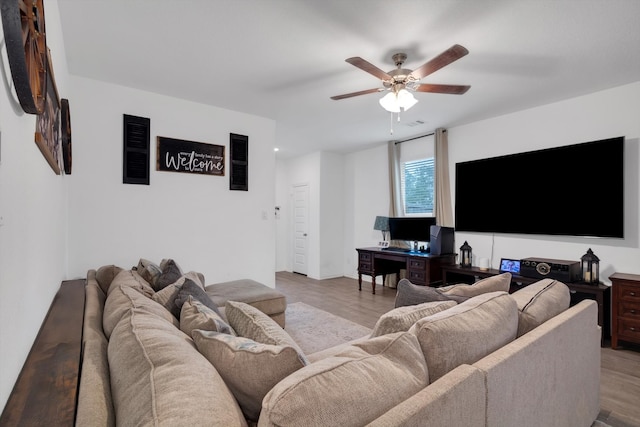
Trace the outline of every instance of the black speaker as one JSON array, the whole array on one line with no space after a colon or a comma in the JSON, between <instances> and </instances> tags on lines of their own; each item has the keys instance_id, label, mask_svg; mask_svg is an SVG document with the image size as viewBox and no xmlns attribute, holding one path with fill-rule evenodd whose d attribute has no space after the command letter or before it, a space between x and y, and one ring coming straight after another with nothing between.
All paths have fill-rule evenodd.
<instances>
[{"instance_id":1,"label":"black speaker","mask_svg":"<svg viewBox=\"0 0 640 427\"><path fill-rule=\"evenodd\" d=\"M454 253L454 228L450 227L446 227L435 225L430 226L430 253L433 255L449 254Z\"/></svg>"}]
</instances>

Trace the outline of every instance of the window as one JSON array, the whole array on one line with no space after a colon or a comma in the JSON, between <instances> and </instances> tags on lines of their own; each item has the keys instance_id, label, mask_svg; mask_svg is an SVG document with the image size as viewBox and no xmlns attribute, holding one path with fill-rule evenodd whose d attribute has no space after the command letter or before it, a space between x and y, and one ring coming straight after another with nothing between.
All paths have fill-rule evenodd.
<instances>
[{"instance_id":1,"label":"window","mask_svg":"<svg viewBox=\"0 0 640 427\"><path fill-rule=\"evenodd\" d=\"M434 158L428 158L417 160L403 162L401 166L401 188L405 215L434 215L435 183L435 169Z\"/></svg>"}]
</instances>

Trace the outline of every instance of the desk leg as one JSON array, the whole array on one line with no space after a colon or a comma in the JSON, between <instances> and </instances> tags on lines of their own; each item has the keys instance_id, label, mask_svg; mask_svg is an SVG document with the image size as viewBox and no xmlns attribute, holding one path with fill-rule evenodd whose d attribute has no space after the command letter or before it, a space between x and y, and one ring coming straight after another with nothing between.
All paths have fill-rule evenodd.
<instances>
[{"instance_id":1,"label":"desk leg","mask_svg":"<svg viewBox=\"0 0 640 427\"><path fill-rule=\"evenodd\" d=\"M362 274L360 273L358 273L358 279L359 287L359 291L361 291L362 281Z\"/></svg>"},{"instance_id":2,"label":"desk leg","mask_svg":"<svg viewBox=\"0 0 640 427\"><path fill-rule=\"evenodd\" d=\"M376 282L375 284L376 277L374 274L372 277L372 294L375 294L375 290Z\"/></svg>"}]
</instances>

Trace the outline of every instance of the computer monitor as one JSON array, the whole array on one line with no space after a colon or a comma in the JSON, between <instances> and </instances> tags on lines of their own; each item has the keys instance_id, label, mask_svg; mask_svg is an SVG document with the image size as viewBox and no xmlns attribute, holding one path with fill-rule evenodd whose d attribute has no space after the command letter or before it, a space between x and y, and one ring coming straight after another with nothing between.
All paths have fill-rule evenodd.
<instances>
[{"instance_id":1,"label":"computer monitor","mask_svg":"<svg viewBox=\"0 0 640 427\"><path fill-rule=\"evenodd\" d=\"M430 227L436 224L436 217L393 217L389 219L389 230L391 240L418 241L421 242L430 242Z\"/></svg>"}]
</instances>

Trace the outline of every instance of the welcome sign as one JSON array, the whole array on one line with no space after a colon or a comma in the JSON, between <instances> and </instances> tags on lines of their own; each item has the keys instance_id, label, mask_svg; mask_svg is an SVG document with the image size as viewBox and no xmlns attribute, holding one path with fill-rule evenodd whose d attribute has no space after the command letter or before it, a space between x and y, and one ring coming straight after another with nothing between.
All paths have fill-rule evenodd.
<instances>
[{"instance_id":1,"label":"welcome sign","mask_svg":"<svg viewBox=\"0 0 640 427\"><path fill-rule=\"evenodd\" d=\"M170 138L158 136L157 139L157 170L162 171L178 172L224 176L225 174L224 165L225 161L224 157L225 151L224 146Z\"/></svg>"}]
</instances>

